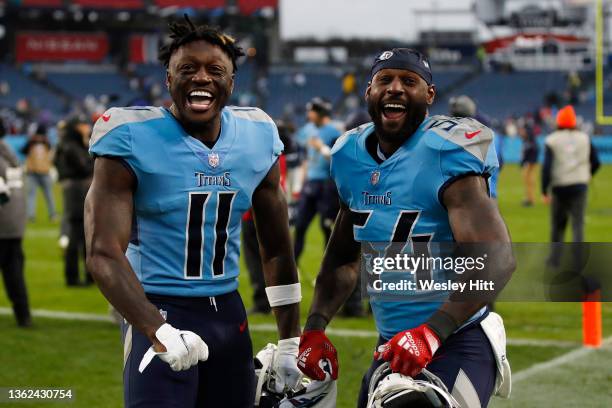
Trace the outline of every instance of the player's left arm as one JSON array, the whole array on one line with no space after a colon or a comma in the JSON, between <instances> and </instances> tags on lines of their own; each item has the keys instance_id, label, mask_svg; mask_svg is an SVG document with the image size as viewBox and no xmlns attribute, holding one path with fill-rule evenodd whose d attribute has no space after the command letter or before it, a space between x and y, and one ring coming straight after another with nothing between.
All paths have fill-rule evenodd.
<instances>
[{"instance_id":1,"label":"player's left arm","mask_svg":"<svg viewBox=\"0 0 612 408\"><path fill-rule=\"evenodd\" d=\"M495 294L499 292L507 282L515 268L515 263L510 243L509 233L493 199L489 197L485 178L478 175L461 177L447 187L443 193L443 203L447 209L453 235L460 250L467 251L469 256L475 248L488 254L485 269L461 277L472 280L494 280ZM447 301L422 325L396 334L390 341L379 347L375 356L391 362L391 370L414 377L429 363L437 350L448 337L479 310L491 301L491 296L482 296L482 300L473 300L465 301L465 297L460 293L452 293ZM417 348L420 353L412 353L412 348Z\"/></svg>"},{"instance_id":2,"label":"player's left arm","mask_svg":"<svg viewBox=\"0 0 612 408\"><path fill-rule=\"evenodd\" d=\"M297 271L292 248L289 229L287 203L280 184L280 169L278 161L271 169L263 180L253 193L252 202L253 213L259 242L265 281L267 288L288 285L299 285ZM279 337L283 339L300 335L299 316L299 300L291 303L279 306L271 306L277 321Z\"/></svg>"},{"instance_id":3,"label":"player's left arm","mask_svg":"<svg viewBox=\"0 0 612 408\"><path fill-rule=\"evenodd\" d=\"M287 204L280 183L280 165L276 162L254 192L252 199L252 206L259 244L266 287L266 293L276 319L279 336L278 349L274 364L274 370L277 374L276 383L277 391L282 392L296 387L301 377L301 373L297 367L297 356L300 332L299 313L299 303L301 299L301 291L289 232L288 213Z\"/></svg>"},{"instance_id":4,"label":"player's left arm","mask_svg":"<svg viewBox=\"0 0 612 408\"><path fill-rule=\"evenodd\" d=\"M443 193L443 202L447 209L451 228L455 240L460 248L464 243L468 251L476 249L487 254L486 267L481 271L475 271L468 277L472 280L479 279L493 280L495 284L495 293L499 293L510 278L515 268L515 262L511 246L510 235L498 209L496 202L489 197L485 178L477 175L462 177L451 184ZM483 301L463 302L448 302L443 304L438 314L446 314L459 326L492 300L490 296L483 296ZM442 331L441 335L447 337L450 333Z\"/></svg>"}]
</instances>

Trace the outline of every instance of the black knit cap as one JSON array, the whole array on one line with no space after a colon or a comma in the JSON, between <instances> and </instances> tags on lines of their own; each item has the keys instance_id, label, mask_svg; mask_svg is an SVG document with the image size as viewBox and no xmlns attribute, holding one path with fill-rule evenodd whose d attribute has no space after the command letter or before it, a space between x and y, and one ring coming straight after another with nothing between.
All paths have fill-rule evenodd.
<instances>
[{"instance_id":1,"label":"black knit cap","mask_svg":"<svg viewBox=\"0 0 612 408\"><path fill-rule=\"evenodd\" d=\"M406 48L393 48L392 50L388 50L383 52L376 57L371 69L371 79L379 71L383 69L400 69L412 71L416 73L424 79L428 85L432 85L432 75L429 63L424 55L414 49Z\"/></svg>"}]
</instances>

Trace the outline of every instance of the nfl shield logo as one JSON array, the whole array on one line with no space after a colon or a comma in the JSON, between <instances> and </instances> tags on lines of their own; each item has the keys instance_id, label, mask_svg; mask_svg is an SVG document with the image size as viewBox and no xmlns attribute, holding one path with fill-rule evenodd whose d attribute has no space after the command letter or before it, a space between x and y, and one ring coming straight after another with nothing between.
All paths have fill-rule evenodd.
<instances>
[{"instance_id":1,"label":"nfl shield logo","mask_svg":"<svg viewBox=\"0 0 612 408\"><path fill-rule=\"evenodd\" d=\"M375 171L371 173L370 181L372 185L376 185L378 182L380 177L380 173L379 171Z\"/></svg>"},{"instance_id":2,"label":"nfl shield logo","mask_svg":"<svg viewBox=\"0 0 612 408\"><path fill-rule=\"evenodd\" d=\"M216 153L211 152L208 156L208 162L211 167L216 168L219 164L219 155Z\"/></svg>"}]
</instances>

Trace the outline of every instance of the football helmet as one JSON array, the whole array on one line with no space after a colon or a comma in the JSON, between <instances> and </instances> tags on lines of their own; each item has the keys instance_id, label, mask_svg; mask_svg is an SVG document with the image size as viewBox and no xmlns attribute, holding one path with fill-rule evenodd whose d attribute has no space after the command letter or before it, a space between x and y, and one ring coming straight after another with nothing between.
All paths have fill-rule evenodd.
<instances>
[{"instance_id":1,"label":"football helmet","mask_svg":"<svg viewBox=\"0 0 612 408\"><path fill-rule=\"evenodd\" d=\"M393 373L390 368L389 363L385 362L374 371L369 384L367 408L459 408L460 406L448 391L446 387L438 377L425 369L421 372L428 380L416 380L410 377L397 373Z\"/></svg>"},{"instance_id":2,"label":"football helmet","mask_svg":"<svg viewBox=\"0 0 612 408\"><path fill-rule=\"evenodd\" d=\"M275 344L269 344L257 353L254 359L255 368L256 388L254 406L262 408L332 408L336 407L337 387L336 381L331 380L331 366L326 362L322 362L321 368L327 373L326 380L322 381L314 381L304 377L296 389L285 393L279 393L275 392L275 374L273 370L273 363L277 347Z\"/></svg>"},{"instance_id":3,"label":"football helmet","mask_svg":"<svg viewBox=\"0 0 612 408\"><path fill-rule=\"evenodd\" d=\"M477 110L475 102L468 96L464 95L452 97L449 100L449 111L451 116L460 117L472 117L476 115L476 110Z\"/></svg>"}]
</instances>

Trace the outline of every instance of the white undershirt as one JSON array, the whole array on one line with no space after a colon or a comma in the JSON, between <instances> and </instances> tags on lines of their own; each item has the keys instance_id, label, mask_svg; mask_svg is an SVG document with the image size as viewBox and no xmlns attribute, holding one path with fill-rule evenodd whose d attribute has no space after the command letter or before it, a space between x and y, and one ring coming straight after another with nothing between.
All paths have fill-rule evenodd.
<instances>
[{"instance_id":1,"label":"white undershirt","mask_svg":"<svg viewBox=\"0 0 612 408\"><path fill-rule=\"evenodd\" d=\"M380 160L385 161L387 158L381 150L380 146L381 145L377 144L377 155Z\"/></svg>"}]
</instances>

